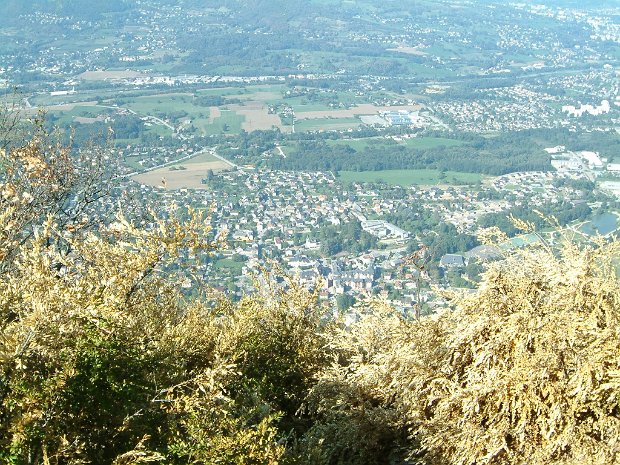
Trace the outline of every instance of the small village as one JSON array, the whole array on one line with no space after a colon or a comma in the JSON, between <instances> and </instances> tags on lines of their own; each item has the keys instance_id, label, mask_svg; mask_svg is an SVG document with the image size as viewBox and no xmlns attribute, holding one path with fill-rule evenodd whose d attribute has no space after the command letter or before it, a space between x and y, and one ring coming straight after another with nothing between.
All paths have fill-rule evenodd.
<instances>
[{"instance_id":1,"label":"small village","mask_svg":"<svg viewBox=\"0 0 620 465\"><path fill-rule=\"evenodd\" d=\"M435 233L429 230L410 231L387 220L391 214L415 205L445 224L453 226L458 234L475 235L480 227L480 219L490 214L506 214L516 207L543 210L550 205L564 203L575 206L587 202L594 210L602 200L611 205L615 202L613 189L599 189L588 197L565 181L588 181L597 177L614 175L615 165L598 163L594 153L574 154L561 146L547 149L550 156L574 156L583 162L574 164L563 160L557 171L516 173L490 178L478 186L460 186L448 185L403 187L368 183L343 183L331 173L315 172L291 172L241 167L216 172L200 189L168 189L163 181L158 187L127 180L122 182L122 195L149 199L165 211L173 204L181 206L190 205L210 212L214 236L224 240L226 247L201 265L200 276L203 283L231 296L251 292L254 279L264 272L266 265L286 271L308 288L320 288L320 298L335 303L338 296L346 295L359 300L378 294L400 309L410 308L413 302L430 300L433 285L462 287L465 282L448 278L463 275L475 264L483 269L484 263L502 255L498 250L480 245L461 250L455 250L436 258L434 275L417 271L403 263L412 252L424 247L424 238ZM326 229L341 235L346 227L357 227L358 235L364 233L373 238L367 250L351 250L347 245L336 251L326 249Z\"/></svg>"}]
</instances>

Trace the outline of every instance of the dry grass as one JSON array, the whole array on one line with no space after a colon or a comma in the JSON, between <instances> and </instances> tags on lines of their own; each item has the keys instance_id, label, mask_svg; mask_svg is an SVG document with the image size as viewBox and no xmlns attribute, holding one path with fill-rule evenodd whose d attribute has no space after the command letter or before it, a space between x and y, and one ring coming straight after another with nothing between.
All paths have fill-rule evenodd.
<instances>
[{"instance_id":1,"label":"dry grass","mask_svg":"<svg viewBox=\"0 0 620 465\"><path fill-rule=\"evenodd\" d=\"M250 94L244 95L243 94L234 96L236 98L243 100L251 101L256 102L264 102L278 100L282 98L282 95L278 92L261 91L263 92L254 92Z\"/></svg>"},{"instance_id":2,"label":"dry grass","mask_svg":"<svg viewBox=\"0 0 620 465\"><path fill-rule=\"evenodd\" d=\"M103 122L106 118L102 116L97 116L99 117L75 117L74 120L76 123L85 124L93 124L97 122Z\"/></svg>"},{"instance_id":3,"label":"dry grass","mask_svg":"<svg viewBox=\"0 0 620 465\"><path fill-rule=\"evenodd\" d=\"M267 105L262 102L253 100L247 102L243 105L229 105L229 108L236 113L245 117L245 120L241 127L248 132L256 130L271 130L274 126L285 132L288 129L282 123L279 116L276 114L269 114Z\"/></svg>"},{"instance_id":4,"label":"dry grass","mask_svg":"<svg viewBox=\"0 0 620 465\"><path fill-rule=\"evenodd\" d=\"M216 106L211 106L213 107L209 107L209 118L208 120L209 124L213 124L215 120L216 119L220 117L221 117L221 112L220 108Z\"/></svg>"},{"instance_id":5,"label":"dry grass","mask_svg":"<svg viewBox=\"0 0 620 465\"><path fill-rule=\"evenodd\" d=\"M137 182L147 185L164 187L164 178L166 189L173 190L184 188L195 189L202 189L206 187L201 181L206 177L209 170L215 172L230 168L230 165L221 160L198 163L193 163L189 161L180 164L186 168L185 170L176 170L170 169L179 165L165 167L132 177Z\"/></svg>"},{"instance_id":6,"label":"dry grass","mask_svg":"<svg viewBox=\"0 0 620 465\"><path fill-rule=\"evenodd\" d=\"M421 56L425 56L428 54L414 47L400 46L401 47L387 49L387 51L391 51L412 55Z\"/></svg>"}]
</instances>

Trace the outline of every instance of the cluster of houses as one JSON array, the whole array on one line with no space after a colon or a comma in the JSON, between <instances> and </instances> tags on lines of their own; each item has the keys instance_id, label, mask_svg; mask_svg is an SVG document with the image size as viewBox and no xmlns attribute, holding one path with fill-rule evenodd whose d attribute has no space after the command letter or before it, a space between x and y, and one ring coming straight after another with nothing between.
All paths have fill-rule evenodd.
<instances>
[{"instance_id":1,"label":"cluster of houses","mask_svg":"<svg viewBox=\"0 0 620 465\"><path fill-rule=\"evenodd\" d=\"M620 104L620 100L615 100L620 90L615 70L605 68L594 71L562 76L554 76L544 83L528 82L511 86L479 90L476 98L467 97L435 102L427 106L454 127L464 131L483 133L491 131L514 131L541 128L593 129L609 127ZM564 97L548 92L554 88L568 90L593 98L597 96L602 99L600 105L583 104L577 107L570 105L564 105Z\"/></svg>"},{"instance_id":2,"label":"cluster of houses","mask_svg":"<svg viewBox=\"0 0 620 465\"><path fill-rule=\"evenodd\" d=\"M226 239L229 247L203 267L203 276L214 287L248 292L251 280L268 263L273 261L298 278L300 283L312 287L319 285L322 298L330 299L344 292L354 296L388 292L410 302L415 296L416 278L410 275L401 276L400 271L408 243L423 239L380 217L415 204L441 216L444 221L454 224L460 232L475 233L480 216L505 211L519 205L540 206L573 196L568 186L555 187L553 182L558 176L581 177L579 173L536 172L514 173L496 178L473 191L471 187L453 186L414 186L406 189L398 188L399 195L389 195L390 187L362 183L342 184L330 173L316 172L290 172L245 168L216 174L218 188L167 190L129 184L125 186L159 198L163 206L173 203L194 205L204 208L213 207L212 222L215 234ZM380 248L356 253L342 252L335 256L325 256L321 247L320 232L324 227L339 228L353 221L359 222L362 229L380 240ZM437 264L446 270L461 269L471 260L492 256L494 251L482 249L446 254ZM217 265L221 261L232 265L228 268Z\"/></svg>"}]
</instances>

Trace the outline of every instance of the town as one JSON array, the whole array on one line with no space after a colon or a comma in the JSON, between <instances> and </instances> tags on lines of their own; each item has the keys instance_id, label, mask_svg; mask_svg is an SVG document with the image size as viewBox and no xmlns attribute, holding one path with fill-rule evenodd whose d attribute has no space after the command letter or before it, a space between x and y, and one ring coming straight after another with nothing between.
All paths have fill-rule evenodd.
<instances>
[{"instance_id":1,"label":"town","mask_svg":"<svg viewBox=\"0 0 620 465\"><path fill-rule=\"evenodd\" d=\"M281 269L309 288L320 290L320 298L343 311L357 300L379 296L404 312L416 307L430 313L442 301L437 289L472 289L489 262L501 258L504 251L536 241L552 242L567 233L584 239L617 231L620 164L617 130L620 105L619 56L607 44L620 42L617 24L608 10L520 4L471 6L463 4L459 11L437 6L414 6L397 14L388 8L368 9L363 2L343 12L328 7L284 6L284 12L313 18L277 26L257 22L257 16L224 7L199 10L153 0L139 0L135 9L116 4L87 7L93 10L19 11L14 24L0 25L0 86L19 89L9 98L29 117L44 109L48 124L70 133L75 146L96 141L105 147L109 196L102 198L91 213L105 218L121 204L136 221L142 221L147 208L165 216L173 205L208 211L215 236L227 246L200 261L198 268L182 277L188 292L196 288L194 280L236 299L252 291L254 280L262 273ZM505 237L493 246L480 242L479 232L496 227ZM514 219L533 225L533 231L519 231Z\"/></svg>"}]
</instances>

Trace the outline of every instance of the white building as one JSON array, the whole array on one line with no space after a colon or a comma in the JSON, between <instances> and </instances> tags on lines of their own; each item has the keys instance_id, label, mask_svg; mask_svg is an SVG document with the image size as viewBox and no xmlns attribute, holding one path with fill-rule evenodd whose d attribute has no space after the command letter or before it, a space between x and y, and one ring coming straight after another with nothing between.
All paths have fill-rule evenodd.
<instances>
[{"instance_id":1,"label":"white building","mask_svg":"<svg viewBox=\"0 0 620 465\"><path fill-rule=\"evenodd\" d=\"M590 168L595 169L600 169L603 167L603 163L597 152L582 151L580 154L586 162Z\"/></svg>"}]
</instances>

